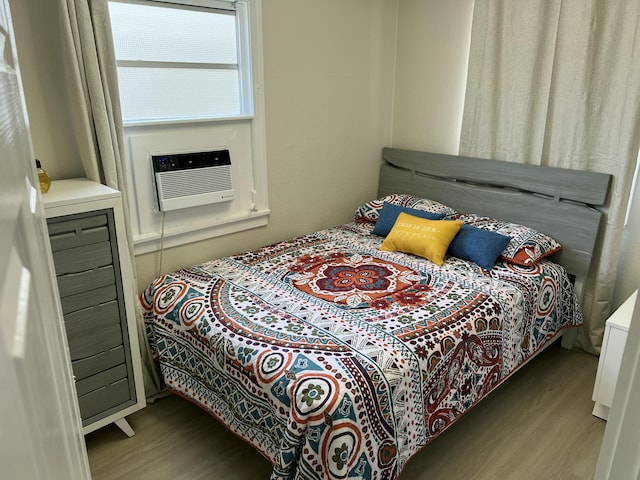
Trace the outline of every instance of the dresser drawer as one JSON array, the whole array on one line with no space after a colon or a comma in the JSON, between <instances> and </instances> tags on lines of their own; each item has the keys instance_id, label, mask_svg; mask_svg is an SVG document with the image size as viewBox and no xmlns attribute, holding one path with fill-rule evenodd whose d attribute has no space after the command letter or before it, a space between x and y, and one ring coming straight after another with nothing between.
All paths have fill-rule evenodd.
<instances>
[{"instance_id":1,"label":"dresser drawer","mask_svg":"<svg viewBox=\"0 0 640 480\"><path fill-rule=\"evenodd\" d=\"M122 327L118 310L118 305L116 301L65 315L65 327L72 361L90 357L119 346L123 344Z\"/></svg>"},{"instance_id":2,"label":"dresser drawer","mask_svg":"<svg viewBox=\"0 0 640 480\"><path fill-rule=\"evenodd\" d=\"M127 369L125 364L120 364L104 371L95 374L80 380L76 379L76 390L79 397L89 393L109 386L127 377Z\"/></svg>"},{"instance_id":3,"label":"dresser drawer","mask_svg":"<svg viewBox=\"0 0 640 480\"><path fill-rule=\"evenodd\" d=\"M110 236L107 221L108 223L107 214L98 214L100 215L82 216L58 221L54 219L49 220L48 225L49 234L51 245L53 252L105 241L109 241Z\"/></svg>"},{"instance_id":4,"label":"dresser drawer","mask_svg":"<svg viewBox=\"0 0 640 480\"><path fill-rule=\"evenodd\" d=\"M125 353L123 345L118 345L117 347L105 350L91 356L73 361L72 366L76 381L78 381L95 374L123 363L125 363L126 359Z\"/></svg>"},{"instance_id":5,"label":"dresser drawer","mask_svg":"<svg viewBox=\"0 0 640 480\"><path fill-rule=\"evenodd\" d=\"M88 290L115 284L116 280L113 265L108 265L95 269L82 272L65 274L57 276L57 280L60 296L65 297L84 292Z\"/></svg>"},{"instance_id":6,"label":"dresser drawer","mask_svg":"<svg viewBox=\"0 0 640 480\"><path fill-rule=\"evenodd\" d=\"M117 299L117 290L115 284L114 284L90 290L73 295L67 296L61 298L62 310L65 317L65 321L68 319L76 319L85 315L89 321L94 314L90 309L97 308L102 305L112 302ZM83 310L78 315L72 316L66 314ZM118 316L117 309L115 315Z\"/></svg>"},{"instance_id":7,"label":"dresser drawer","mask_svg":"<svg viewBox=\"0 0 640 480\"><path fill-rule=\"evenodd\" d=\"M134 402L131 397L129 381L126 377L111 384L90 392L84 395L79 396L78 399L81 416L84 421L98 414L100 414L129 401L133 404Z\"/></svg>"},{"instance_id":8,"label":"dresser drawer","mask_svg":"<svg viewBox=\"0 0 640 480\"><path fill-rule=\"evenodd\" d=\"M59 251L53 253L54 264L57 275L65 275L65 274L82 272L107 265L113 264L111 244L107 241Z\"/></svg>"}]
</instances>

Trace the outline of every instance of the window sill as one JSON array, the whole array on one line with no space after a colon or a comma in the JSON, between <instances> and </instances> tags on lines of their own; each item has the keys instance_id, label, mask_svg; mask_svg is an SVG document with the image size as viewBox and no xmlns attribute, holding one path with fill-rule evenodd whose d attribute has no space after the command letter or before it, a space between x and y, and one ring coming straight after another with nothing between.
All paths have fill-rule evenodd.
<instances>
[{"instance_id":1,"label":"window sill","mask_svg":"<svg viewBox=\"0 0 640 480\"><path fill-rule=\"evenodd\" d=\"M210 124L221 123L229 123L250 121L254 119L254 115L236 115L238 116L216 117L190 118L174 119L149 120L139 121L127 121L123 123L125 129L132 127L138 127L172 125Z\"/></svg>"},{"instance_id":2,"label":"window sill","mask_svg":"<svg viewBox=\"0 0 640 480\"><path fill-rule=\"evenodd\" d=\"M169 248L230 234L267 225L270 210L261 210L245 216L230 218L219 221L214 225L209 225L201 227L190 226L164 232L162 239L160 234L156 233L134 236L134 254L138 255L155 252L162 248Z\"/></svg>"}]
</instances>

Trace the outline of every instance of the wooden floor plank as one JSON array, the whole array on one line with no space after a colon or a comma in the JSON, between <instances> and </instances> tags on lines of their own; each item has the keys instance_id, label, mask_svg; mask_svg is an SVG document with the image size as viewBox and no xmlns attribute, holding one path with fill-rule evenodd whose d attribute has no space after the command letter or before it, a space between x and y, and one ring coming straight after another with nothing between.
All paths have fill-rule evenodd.
<instances>
[{"instance_id":1,"label":"wooden floor plank","mask_svg":"<svg viewBox=\"0 0 640 480\"><path fill-rule=\"evenodd\" d=\"M590 414L594 404L591 399L598 358L577 350L566 351L555 344L510 379L411 460L399 480L503 480L507 479L530 480L550 479L575 480L590 480L593 476L606 423ZM85 436L93 480L135 479L139 480L182 479L267 480L272 467L261 455L231 433L206 413L182 398L170 395L127 418L137 434L129 439L113 424Z\"/></svg>"}]
</instances>

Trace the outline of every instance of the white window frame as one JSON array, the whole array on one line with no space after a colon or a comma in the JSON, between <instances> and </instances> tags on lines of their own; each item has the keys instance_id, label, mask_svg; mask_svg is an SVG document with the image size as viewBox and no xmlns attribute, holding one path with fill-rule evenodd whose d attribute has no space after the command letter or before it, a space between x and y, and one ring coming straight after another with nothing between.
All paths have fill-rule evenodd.
<instances>
[{"instance_id":1,"label":"white window frame","mask_svg":"<svg viewBox=\"0 0 640 480\"><path fill-rule=\"evenodd\" d=\"M234 2L218 0L110 0L116 2L145 4L156 2L189 6L228 9L231 3L235 6L238 25L238 58L242 95L242 114L236 115L172 119L160 119L137 121L124 122L125 149L131 201L130 209L135 255L143 254L267 225L270 212L268 203L265 124L264 105L261 0L238 0ZM251 152L249 158L234 158L232 151L232 163L246 162L237 170L242 171L244 192L235 192L245 198L241 211L235 210L216 216L213 221L202 214L203 208L185 209L174 212L159 212L154 204L155 200L151 174L147 160L140 157L140 151L145 150L150 154L156 154L158 149L167 148L166 144L160 147L145 141L150 138L165 138L174 130L180 132L180 136L197 137L198 131L243 131L242 140L249 143L242 150ZM174 151L195 151L212 147L219 148L220 144L210 145L196 141L192 144L178 145Z\"/></svg>"},{"instance_id":2,"label":"white window frame","mask_svg":"<svg viewBox=\"0 0 640 480\"><path fill-rule=\"evenodd\" d=\"M189 9L200 10L206 9L213 10L235 12L238 51L237 56L237 65L239 74L240 106L240 113L228 115L212 115L208 117L176 118L138 120L123 120L124 126L183 123L185 122L233 119L252 118L254 113L252 83L252 70L251 57L251 39L247 1L203 0L107 0L111 3L120 3L141 5L158 4L171 4ZM131 60L116 60L117 67L125 67L138 66L147 62ZM171 62L162 63L168 67L172 66ZM173 66L178 65L174 61Z\"/></svg>"}]
</instances>

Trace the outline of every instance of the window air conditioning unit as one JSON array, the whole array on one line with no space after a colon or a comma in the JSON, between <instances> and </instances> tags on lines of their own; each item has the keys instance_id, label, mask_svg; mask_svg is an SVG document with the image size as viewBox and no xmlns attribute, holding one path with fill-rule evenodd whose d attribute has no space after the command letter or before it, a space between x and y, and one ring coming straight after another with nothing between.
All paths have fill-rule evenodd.
<instances>
[{"instance_id":1,"label":"window air conditioning unit","mask_svg":"<svg viewBox=\"0 0 640 480\"><path fill-rule=\"evenodd\" d=\"M234 193L231 175L231 163L229 150L218 150L205 152L152 155L152 162L155 185L159 209L163 212L195 206L230 201L234 199Z\"/></svg>"}]
</instances>

